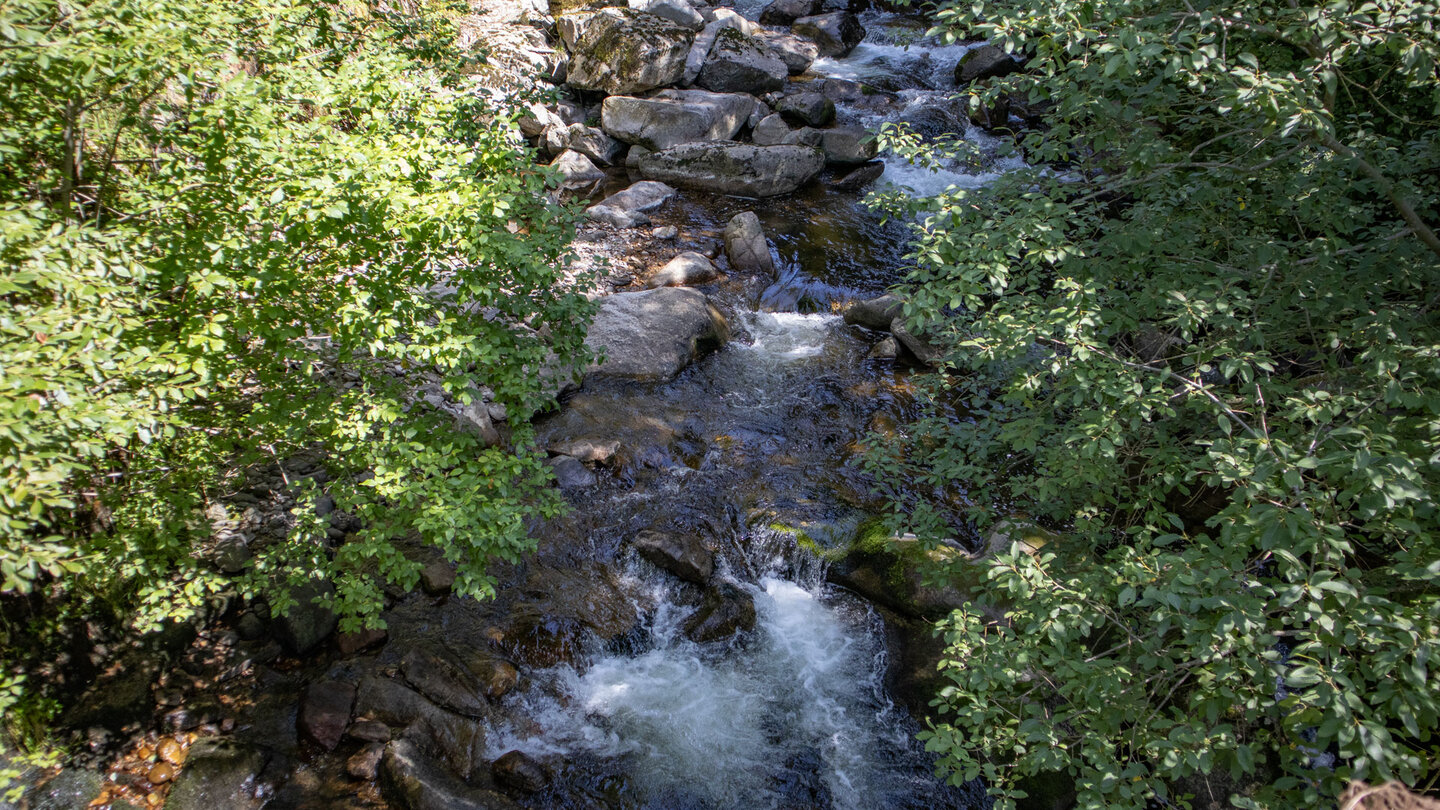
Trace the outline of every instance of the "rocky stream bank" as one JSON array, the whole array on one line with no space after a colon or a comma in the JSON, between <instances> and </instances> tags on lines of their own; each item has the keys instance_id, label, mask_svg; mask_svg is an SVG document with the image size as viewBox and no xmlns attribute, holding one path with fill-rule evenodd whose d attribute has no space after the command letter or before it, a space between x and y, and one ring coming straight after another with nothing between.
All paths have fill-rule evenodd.
<instances>
[{"instance_id":1,"label":"rocky stream bank","mask_svg":"<svg viewBox=\"0 0 1440 810\"><path fill-rule=\"evenodd\" d=\"M596 8L561 1L480 6L464 26L469 43L493 55L479 85L487 92L555 92L531 105L519 131L558 174L556 194L588 203L575 251L603 297L588 343L605 355L536 427L571 512L532 528L539 550L521 563L498 566L499 598L482 604L449 596L455 573L445 560L430 559L416 594L391 594L382 631L337 635L335 617L308 599L282 617L263 604L218 599L206 617L150 639L145 648L107 658L103 630L90 632L95 685L66 723L84 736L77 762L35 787L18 805L29 810L88 807L448 810L452 808L981 808L984 791L940 783L913 736L935 682L938 651L925 623L964 601L965 593L921 582L906 551L873 544L873 517L885 507L855 463L863 436L895 429L913 408L907 377L933 356L922 338L905 331L889 287L901 279L906 231L862 206L866 189L978 184L1008 165L983 127L1021 125L1029 111L1019 107L973 115L952 97L958 88L1020 67L994 48L926 42L916 17L828 0L778 0L762 7L654 0ZM300 458L255 474L210 513L218 539L210 562L224 572L244 571L252 546L285 531L294 480L326 481L321 460ZM984 162L930 174L878 153L868 131L883 121L906 121L925 137L966 137L981 146ZM504 409L437 402L464 428L501 443L507 433ZM332 543L358 528L321 499Z\"/></svg>"}]
</instances>

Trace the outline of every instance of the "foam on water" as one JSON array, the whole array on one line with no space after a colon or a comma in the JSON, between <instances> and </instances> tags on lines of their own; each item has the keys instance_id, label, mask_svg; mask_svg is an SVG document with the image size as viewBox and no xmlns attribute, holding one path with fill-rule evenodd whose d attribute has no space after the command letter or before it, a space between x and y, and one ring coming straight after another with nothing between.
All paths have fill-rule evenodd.
<instances>
[{"instance_id":1,"label":"foam on water","mask_svg":"<svg viewBox=\"0 0 1440 810\"><path fill-rule=\"evenodd\" d=\"M794 582L767 576L750 588L757 612L757 629L750 643L723 655L689 642L677 631L685 611L662 597L649 621L653 648L637 655L599 655L582 669L565 666L532 675L538 686L523 697L532 724L524 729L496 727L486 740L491 757L516 749L541 757L585 754L626 760L626 768L645 797L682 795L713 808L785 807L791 799L779 786L796 754L810 757L821 784L809 788L825 794L834 808L883 808L914 789L904 776L923 762L909 736L914 730L883 694L883 651L876 642L877 618L866 609L829 603ZM895 764L912 757L909 769Z\"/></svg>"}]
</instances>

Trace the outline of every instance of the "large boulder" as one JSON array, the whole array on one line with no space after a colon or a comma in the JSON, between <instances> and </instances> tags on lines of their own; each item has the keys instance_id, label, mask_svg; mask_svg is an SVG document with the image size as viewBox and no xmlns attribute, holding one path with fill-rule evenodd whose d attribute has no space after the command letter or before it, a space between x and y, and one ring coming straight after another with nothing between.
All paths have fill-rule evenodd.
<instances>
[{"instance_id":1,"label":"large boulder","mask_svg":"<svg viewBox=\"0 0 1440 810\"><path fill-rule=\"evenodd\" d=\"M613 96L605 99L602 106L602 127L609 135L626 143L640 145L650 150L662 150L681 143L711 140L729 140L738 133L755 108L755 98L745 94L715 93L702 90L667 90L648 98Z\"/></svg>"},{"instance_id":2,"label":"large boulder","mask_svg":"<svg viewBox=\"0 0 1440 810\"><path fill-rule=\"evenodd\" d=\"M711 305L703 293L689 288L667 287L640 292L615 294L602 299L599 310L592 321L586 343L591 350L605 352L604 360L591 366L589 374L647 380L667 380L675 376L705 349L718 346L726 339L728 331L723 318Z\"/></svg>"},{"instance_id":3,"label":"large boulder","mask_svg":"<svg viewBox=\"0 0 1440 810\"><path fill-rule=\"evenodd\" d=\"M676 23L693 31L700 31L705 25L705 18L689 4L683 0L628 0L627 4L629 8L658 16Z\"/></svg>"},{"instance_id":4,"label":"large boulder","mask_svg":"<svg viewBox=\"0 0 1440 810\"><path fill-rule=\"evenodd\" d=\"M874 137L861 128L836 128L825 130L821 133L821 147L828 163L842 165L856 165L872 161L878 154L878 146Z\"/></svg>"},{"instance_id":5,"label":"large boulder","mask_svg":"<svg viewBox=\"0 0 1440 810\"><path fill-rule=\"evenodd\" d=\"M1020 71L1023 66L1009 54L999 47L987 44L969 51L963 55L957 64L955 71L956 82L963 85L984 79L1001 77Z\"/></svg>"},{"instance_id":6,"label":"large boulder","mask_svg":"<svg viewBox=\"0 0 1440 810\"><path fill-rule=\"evenodd\" d=\"M623 152L624 145L608 135L601 128L589 127L582 124L547 127L541 137L542 144L549 154L560 155L567 151L575 151L602 165L612 165Z\"/></svg>"},{"instance_id":7,"label":"large boulder","mask_svg":"<svg viewBox=\"0 0 1440 810\"><path fill-rule=\"evenodd\" d=\"M681 79L695 34L686 27L653 14L626 8L605 8L598 11L566 16L557 20L557 26L570 57L567 83L576 88L614 94L630 94L672 85Z\"/></svg>"},{"instance_id":8,"label":"large boulder","mask_svg":"<svg viewBox=\"0 0 1440 810\"><path fill-rule=\"evenodd\" d=\"M812 147L793 145L761 146L725 141L685 144L643 156L639 162L640 173L646 178L697 190L751 197L766 197L792 192L818 175L825 165L824 153Z\"/></svg>"},{"instance_id":9,"label":"large boulder","mask_svg":"<svg viewBox=\"0 0 1440 810\"><path fill-rule=\"evenodd\" d=\"M789 123L801 126L823 127L832 123L837 115L835 103L819 92L805 92L788 96L780 100L775 107L776 112Z\"/></svg>"},{"instance_id":10,"label":"large boulder","mask_svg":"<svg viewBox=\"0 0 1440 810\"><path fill-rule=\"evenodd\" d=\"M737 28L726 28L719 32L696 80L700 86L718 92L739 92L761 94L782 89L789 72L787 65L758 40L743 33Z\"/></svg>"},{"instance_id":11,"label":"large boulder","mask_svg":"<svg viewBox=\"0 0 1440 810\"><path fill-rule=\"evenodd\" d=\"M713 262L705 255L692 251L686 251L673 258L647 281L647 287L651 288L681 286L706 283L717 278L718 272Z\"/></svg>"},{"instance_id":12,"label":"large boulder","mask_svg":"<svg viewBox=\"0 0 1440 810\"><path fill-rule=\"evenodd\" d=\"M785 26L794 23L797 19L812 15L821 10L822 0L775 0L763 8L759 16L759 20L762 24L774 26Z\"/></svg>"},{"instance_id":13,"label":"large boulder","mask_svg":"<svg viewBox=\"0 0 1440 810\"><path fill-rule=\"evenodd\" d=\"M785 63L791 76L803 74L819 56L818 46L812 41L792 34L776 32L763 32L755 36L768 47L775 56Z\"/></svg>"},{"instance_id":14,"label":"large boulder","mask_svg":"<svg viewBox=\"0 0 1440 810\"><path fill-rule=\"evenodd\" d=\"M791 133L791 128L779 113L773 113L759 121L752 129L751 137L753 142L758 145L778 145L786 143Z\"/></svg>"},{"instance_id":15,"label":"large boulder","mask_svg":"<svg viewBox=\"0 0 1440 810\"><path fill-rule=\"evenodd\" d=\"M796 20L792 28L794 33L809 38L815 42L821 55L829 57L842 57L849 54L864 38L865 31L855 14L843 11L809 16Z\"/></svg>"},{"instance_id":16,"label":"large boulder","mask_svg":"<svg viewBox=\"0 0 1440 810\"><path fill-rule=\"evenodd\" d=\"M728 222L724 232L724 244L727 257L732 267L741 271L758 271L768 273L774 273L774 263L758 216L754 212L747 211L736 215Z\"/></svg>"},{"instance_id":17,"label":"large boulder","mask_svg":"<svg viewBox=\"0 0 1440 810\"><path fill-rule=\"evenodd\" d=\"M714 554L695 536L689 534L667 533L647 530L641 532L633 539L632 544L640 556L654 565L686 581L703 585L709 580L714 571Z\"/></svg>"}]
</instances>

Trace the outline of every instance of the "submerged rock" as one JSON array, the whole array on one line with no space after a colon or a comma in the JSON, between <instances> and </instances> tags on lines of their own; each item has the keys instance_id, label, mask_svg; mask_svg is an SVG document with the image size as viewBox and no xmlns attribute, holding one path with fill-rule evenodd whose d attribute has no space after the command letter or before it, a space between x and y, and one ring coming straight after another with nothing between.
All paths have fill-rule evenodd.
<instances>
[{"instance_id":1,"label":"submerged rock","mask_svg":"<svg viewBox=\"0 0 1440 810\"><path fill-rule=\"evenodd\" d=\"M683 630L686 636L697 643L705 643L722 640L738 633L752 630L757 622L753 598L742 588L732 583L723 582L707 592L704 603L684 621Z\"/></svg>"},{"instance_id":2,"label":"submerged rock","mask_svg":"<svg viewBox=\"0 0 1440 810\"><path fill-rule=\"evenodd\" d=\"M752 96L734 93L715 93L702 90L668 90L647 98L611 95L602 104L602 126L607 133L624 142L643 146L651 151L662 150L681 143L731 139L737 134L752 113L756 103Z\"/></svg>"},{"instance_id":3,"label":"submerged rock","mask_svg":"<svg viewBox=\"0 0 1440 810\"><path fill-rule=\"evenodd\" d=\"M774 273L773 259L758 216L754 212L746 211L732 217L724 230L724 245L726 254L731 266L740 271Z\"/></svg>"},{"instance_id":4,"label":"submerged rock","mask_svg":"<svg viewBox=\"0 0 1440 810\"><path fill-rule=\"evenodd\" d=\"M504 789L524 794L536 793L544 789L549 784L549 776L543 766L533 758L518 750L512 750L499 757L491 766L491 774L497 785Z\"/></svg>"},{"instance_id":5,"label":"submerged rock","mask_svg":"<svg viewBox=\"0 0 1440 810\"><path fill-rule=\"evenodd\" d=\"M180 772L166 801L168 810L258 810L265 802L266 798L259 784L260 775L270 756L260 748L221 738L207 738L198 741L189 748L185 766Z\"/></svg>"},{"instance_id":6,"label":"submerged rock","mask_svg":"<svg viewBox=\"0 0 1440 810\"><path fill-rule=\"evenodd\" d=\"M694 535L645 530L633 537L632 544L641 557L656 566L684 580L702 585L709 581L715 566L713 553Z\"/></svg>"},{"instance_id":7,"label":"submerged rock","mask_svg":"<svg viewBox=\"0 0 1440 810\"><path fill-rule=\"evenodd\" d=\"M557 20L557 28L570 56L567 84L576 88L614 94L630 94L672 85L681 79L695 34L682 25L652 14L625 8L605 8L597 11L564 16Z\"/></svg>"},{"instance_id":8,"label":"submerged rock","mask_svg":"<svg viewBox=\"0 0 1440 810\"><path fill-rule=\"evenodd\" d=\"M416 743L408 739L400 739L387 744L380 768L381 796L402 810L520 810L519 806L499 793L472 787L433 766Z\"/></svg>"},{"instance_id":9,"label":"submerged rock","mask_svg":"<svg viewBox=\"0 0 1440 810\"><path fill-rule=\"evenodd\" d=\"M885 163L878 161L863 164L831 182L833 188L843 191L859 191L881 177L885 171Z\"/></svg>"},{"instance_id":10,"label":"submerged rock","mask_svg":"<svg viewBox=\"0 0 1440 810\"><path fill-rule=\"evenodd\" d=\"M824 169L824 154L816 148L794 145L759 146L728 141L686 144L646 155L639 161L640 171L647 178L699 190L744 196L763 197L790 193L811 180Z\"/></svg>"},{"instance_id":11,"label":"submerged rock","mask_svg":"<svg viewBox=\"0 0 1440 810\"><path fill-rule=\"evenodd\" d=\"M649 380L668 380L676 375L705 349L718 347L729 336L724 320L700 291L686 288L667 287L642 292L622 293L603 298L585 341L590 350L605 353L604 360L590 367L589 374Z\"/></svg>"}]
</instances>

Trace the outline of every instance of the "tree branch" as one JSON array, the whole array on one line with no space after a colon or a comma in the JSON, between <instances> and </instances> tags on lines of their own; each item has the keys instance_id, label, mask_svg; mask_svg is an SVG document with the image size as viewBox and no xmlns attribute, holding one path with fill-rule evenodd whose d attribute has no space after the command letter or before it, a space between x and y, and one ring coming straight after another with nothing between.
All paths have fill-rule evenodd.
<instances>
[{"instance_id":1,"label":"tree branch","mask_svg":"<svg viewBox=\"0 0 1440 810\"><path fill-rule=\"evenodd\" d=\"M1420 239L1436 256L1440 258L1440 238L1418 214L1411 203L1402 196L1391 180L1356 151L1342 143L1331 134L1325 134L1320 141L1329 149L1356 162L1363 172L1387 195L1402 217Z\"/></svg>"}]
</instances>

